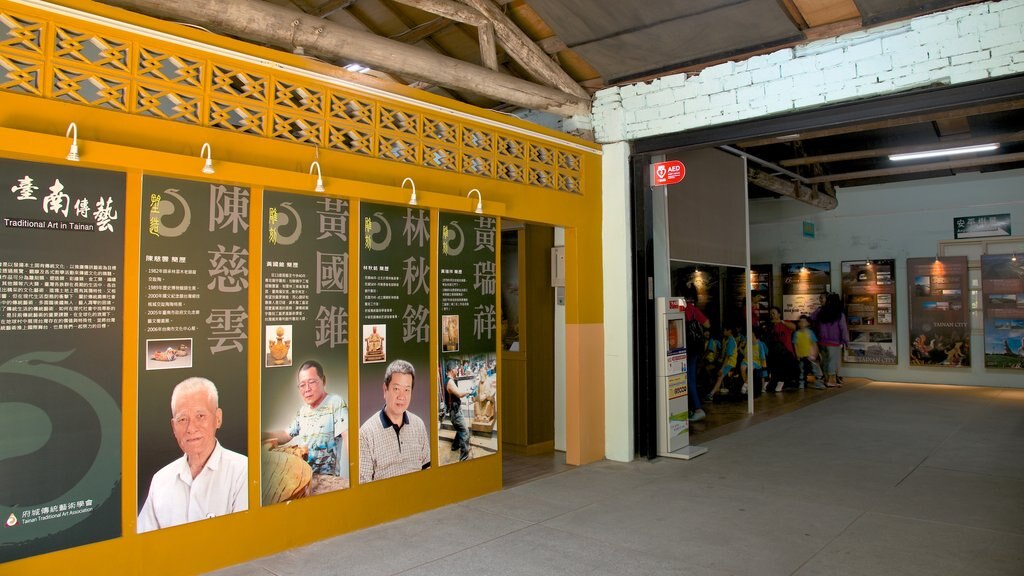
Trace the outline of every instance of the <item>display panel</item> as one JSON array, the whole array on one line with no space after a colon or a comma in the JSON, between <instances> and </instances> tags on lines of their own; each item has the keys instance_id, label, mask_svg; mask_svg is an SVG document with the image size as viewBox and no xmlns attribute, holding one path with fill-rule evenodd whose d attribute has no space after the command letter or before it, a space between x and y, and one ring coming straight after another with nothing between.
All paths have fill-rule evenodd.
<instances>
[{"instance_id":1,"label":"display panel","mask_svg":"<svg viewBox=\"0 0 1024 576\"><path fill-rule=\"evenodd\" d=\"M430 466L432 445L430 399L431 388L430 343L430 245L431 219L429 210L413 207L370 204L360 204L360 274L361 298L359 332L359 418L361 423L359 435L359 482L364 483L418 471Z\"/></svg>"},{"instance_id":2,"label":"display panel","mask_svg":"<svg viewBox=\"0 0 1024 576\"><path fill-rule=\"evenodd\" d=\"M348 427L350 417L348 375L349 310L349 203L346 199L309 196L268 191L263 195L263 272L262 279L263 315L261 377L261 502L266 505L349 488L350 480Z\"/></svg>"},{"instance_id":3,"label":"display panel","mask_svg":"<svg viewBox=\"0 0 1024 576\"><path fill-rule=\"evenodd\" d=\"M982 255L982 292L984 315L985 353L985 366L995 368L1024 369L1024 259L1013 255Z\"/></svg>"},{"instance_id":4,"label":"display panel","mask_svg":"<svg viewBox=\"0 0 1024 576\"><path fill-rule=\"evenodd\" d=\"M894 260L842 261L842 281L844 302L850 341L844 349L843 362L891 365L897 363L897 347L895 335L895 269Z\"/></svg>"},{"instance_id":5,"label":"display panel","mask_svg":"<svg viewBox=\"0 0 1024 576\"><path fill-rule=\"evenodd\" d=\"M4 429L0 452L0 514L5 525L0 532L0 563L121 536L121 397L123 344L125 174L66 166L0 159L2 226L0 230L0 423Z\"/></svg>"},{"instance_id":6,"label":"display panel","mask_svg":"<svg viewBox=\"0 0 1024 576\"><path fill-rule=\"evenodd\" d=\"M783 299L783 319L796 322L801 315L810 315L822 304L824 295L832 290L831 277L831 264L827 262L808 262L804 263L782 263Z\"/></svg>"},{"instance_id":7,"label":"display panel","mask_svg":"<svg viewBox=\"0 0 1024 576\"><path fill-rule=\"evenodd\" d=\"M138 532L145 532L247 510L248 505L247 414L248 295L249 285L249 189L238 185L192 181L145 175L142 184L142 232L140 257L138 419Z\"/></svg>"},{"instance_id":8,"label":"display panel","mask_svg":"<svg viewBox=\"0 0 1024 576\"><path fill-rule=\"evenodd\" d=\"M497 219L491 217L462 214L439 213L438 274L440 323L438 384L439 414L438 461L443 465L497 453L498 448L497 334L498 330L496 309L497 255L495 248Z\"/></svg>"},{"instance_id":9,"label":"display panel","mask_svg":"<svg viewBox=\"0 0 1024 576\"><path fill-rule=\"evenodd\" d=\"M769 313L772 302L772 290L773 286L772 271L773 266L770 264L762 265L751 265L750 285L751 297L754 302L752 314L757 325L769 323Z\"/></svg>"},{"instance_id":10,"label":"display panel","mask_svg":"<svg viewBox=\"0 0 1024 576\"><path fill-rule=\"evenodd\" d=\"M936 258L907 258L907 270L910 308L909 315L910 365L937 366L970 366L970 330L968 321L967 290L968 263L966 256Z\"/></svg>"}]
</instances>

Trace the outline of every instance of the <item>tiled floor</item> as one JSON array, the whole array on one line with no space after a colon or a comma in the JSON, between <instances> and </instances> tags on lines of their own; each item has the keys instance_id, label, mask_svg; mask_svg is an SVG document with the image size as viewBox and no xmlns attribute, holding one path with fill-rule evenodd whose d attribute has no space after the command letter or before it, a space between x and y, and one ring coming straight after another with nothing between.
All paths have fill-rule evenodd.
<instances>
[{"instance_id":1,"label":"tiled floor","mask_svg":"<svg viewBox=\"0 0 1024 576\"><path fill-rule=\"evenodd\" d=\"M718 575L1024 575L1024 390L870 383L704 443L710 452L691 461L662 459L627 463L603 462L569 470L479 498L219 571L217 576L352 575L630 575L671 574Z\"/></svg>"}]
</instances>

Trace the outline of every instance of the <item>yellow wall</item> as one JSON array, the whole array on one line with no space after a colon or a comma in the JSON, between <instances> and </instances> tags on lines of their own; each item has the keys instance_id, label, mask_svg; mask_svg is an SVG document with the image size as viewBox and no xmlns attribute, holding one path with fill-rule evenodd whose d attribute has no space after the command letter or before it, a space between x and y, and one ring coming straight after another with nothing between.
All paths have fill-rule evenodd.
<instances>
[{"instance_id":1,"label":"yellow wall","mask_svg":"<svg viewBox=\"0 0 1024 576\"><path fill-rule=\"evenodd\" d=\"M122 493L123 537L0 565L0 575L43 575L84 573L192 574L215 569L499 489L501 484L500 454L442 468L436 464L427 471L267 508L259 506L259 347L250 347L248 394L250 474L249 511L141 535L136 535L136 389L138 334L139 219L123 218L126 236L125 273ZM581 152L581 193L572 193L329 150L319 149L327 194L359 201L405 203L409 192L398 187L404 177L414 178L422 208L469 212L476 203L465 198L466 190L480 188L488 215L566 227L567 311L567 462L581 464L603 458L603 377L599 364L580 358L583 349L589 358L599 357L602 339L600 160L595 146L557 134L558 138L592 150ZM253 213L260 213L262 188L310 193L315 179L307 173L313 154L313 146L54 100L48 92L36 97L0 89L0 157L64 164L69 142L63 135L70 121L78 123L81 166L124 171L127 178L128 214L139 214L142 172L206 181L197 152L204 141L212 144L216 181L237 183L253 187ZM294 56L258 48L85 1L64 1L64 5L310 69L317 66ZM556 135L515 120L399 86L387 86L393 92L543 134ZM0 0L0 10L86 27L70 17ZM260 341L259 289L250 289L250 340ZM250 279L259 279L259 218L252 218ZM357 359L354 344L350 351L350 382L356 382ZM349 437L358 437L358 418L351 419ZM350 388L351 403L358 406L358 386ZM351 224L359 223L355 201ZM350 294L358 294L354 274ZM437 320L436 305L432 304L431 319ZM354 450L350 466L358 470ZM349 317L358 317L353 305Z\"/></svg>"}]
</instances>

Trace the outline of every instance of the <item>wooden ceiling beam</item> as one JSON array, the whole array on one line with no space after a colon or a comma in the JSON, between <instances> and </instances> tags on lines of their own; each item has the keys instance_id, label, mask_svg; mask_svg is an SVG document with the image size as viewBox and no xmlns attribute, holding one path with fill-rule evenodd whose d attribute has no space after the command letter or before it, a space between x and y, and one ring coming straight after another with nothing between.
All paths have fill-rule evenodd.
<instances>
[{"instance_id":1,"label":"wooden ceiling beam","mask_svg":"<svg viewBox=\"0 0 1024 576\"><path fill-rule=\"evenodd\" d=\"M490 0L460 0L465 4L474 8L489 20L494 27L498 41L510 56L538 81L578 97L589 99L589 94L530 39Z\"/></svg>"},{"instance_id":2,"label":"wooden ceiling beam","mask_svg":"<svg viewBox=\"0 0 1024 576\"><path fill-rule=\"evenodd\" d=\"M780 166L788 167L829 163L882 157L894 154L910 153L931 150L942 147L945 143L938 142L929 144L889 147L803 157L789 159L785 159L779 162ZM955 141L957 146L968 146L992 143L1006 143L1024 141L1024 131L993 136L964 139Z\"/></svg>"},{"instance_id":3,"label":"wooden ceiling beam","mask_svg":"<svg viewBox=\"0 0 1024 576\"><path fill-rule=\"evenodd\" d=\"M1024 161L1024 152L983 156L972 158L965 158L956 160L918 164L888 168L853 172L808 178L808 182L813 184L829 182L837 182L889 176L946 170L954 170L986 166L998 164L1019 162Z\"/></svg>"},{"instance_id":4,"label":"wooden ceiling beam","mask_svg":"<svg viewBox=\"0 0 1024 576\"><path fill-rule=\"evenodd\" d=\"M860 19L861 15L857 6L853 0L792 0L799 10L802 17L811 28L854 18Z\"/></svg>"},{"instance_id":5,"label":"wooden ceiling beam","mask_svg":"<svg viewBox=\"0 0 1024 576\"><path fill-rule=\"evenodd\" d=\"M320 18L325 18L341 10L345 9L354 4L355 0L329 0L329 1L318 7L311 13Z\"/></svg>"},{"instance_id":6,"label":"wooden ceiling beam","mask_svg":"<svg viewBox=\"0 0 1024 576\"><path fill-rule=\"evenodd\" d=\"M789 197L824 210L831 210L836 208L838 204L837 199L814 188L792 181L783 179L754 168L747 168L747 177L749 182L778 195Z\"/></svg>"},{"instance_id":7,"label":"wooden ceiling beam","mask_svg":"<svg viewBox=\"0 0 1024 576\"><path fill-rule=\"evenodd\" d=\"M338 60L356 61L377 70L427 82L527 108L545 111L564 116L590 113L590 97L584 92L584 97L517 78L473 64L351 28L288 8L257 0L178 0L171 2L160 0L104 0L104 3L133 10L161 18L198 24L219 32L289 50L301 45L306 54L329 61Z\"/></svg>"},{"instance_id":8,"label":"wooden ceiling beam","mask_svg":"<svg viewBox=\"0 0 1024 576\"><path fill-rule=\"evenodd\" d=\"M952 118L1008 111L1024 108L1024 98L997 103L957 109L936 113L921 114L850 125L833 127L794 134L784 134L778 136L754 139L739 143L735 145L744 149L768 145L774 145L798 139L805 140L908 125L935 121L947 118Z\"/></svg>"},{"instance_id":9,"label":"wooden ceiling beam","mask_svg":"<svg viewBox=\"0 0 1024 576\"><path fill-rule=\"evenodd\" d=\"M408 44L414 44L427 38L453 25L452 21L442 17L437 18L415 27L409 29L402 33L390 36L391 39Z\"/></svg>"},{"instance_id":10,"label":"wooden ceiling beam","mask_svg":"<svg viewBox=\"0 0 1024 576\"><path fill-rule=\"evenodd\" d=\"M419 9L454 21L478 27L490 23L488 19L475 10L453 0L392 0L395 2Z\"/></svg>"}]
</instances>

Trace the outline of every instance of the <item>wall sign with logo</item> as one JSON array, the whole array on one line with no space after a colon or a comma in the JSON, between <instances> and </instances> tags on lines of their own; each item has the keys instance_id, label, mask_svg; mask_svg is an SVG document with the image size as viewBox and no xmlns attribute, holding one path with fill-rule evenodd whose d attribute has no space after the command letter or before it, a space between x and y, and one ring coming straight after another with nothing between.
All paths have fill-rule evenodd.
<instances>
[{"instance_id":1,"label":"wall sign with logo","mask_svg":"<svg viewBox=\"0 0 1024 576\"><path fill-rule=\"evenodd\" d=\"M358 338L360 391L359 483L365 483L421 470L430 467L433 424L430 407L431 374L430 355L430 274L431 268L430 237L432 225L430 211L418 207L360 203L360 252L359 267L361 298ZM384 383L392 369L391 383Z\"/></svg>"},{"instance_id":2,"label":"wall sign with logo","mask_svg":"<svg viewBox=\"0 0 1024 576\"><path fill-rule=\"evenodd\" d=\"M785 320L797 321L801 315L810 314L821 305L823 296L831 291L831 264L827 262L806 262L802 263L782 263L783 299L783 316Z\"/></svg>"},{"instance_id":3,"label":"wall sign with logo","mask_svg":"<svg viewBox=\"0 0 1024 576\"><path fill-rule=\"evenodd\" d=\"M263 269L262 284L263 316L261 374L261 426L263 442L261 453L261 488L263 505L344 489L350 486L348 429L350 420L348 375L349 309L349 203L346 199L266 191L263 198Z\"/></svg>"},{"instance_id":4,"label":"wall sign with logo","mask_svg":"<svg viewBox=\"0 0 1024 576\"><path fill-rule=\"evenodd\" d=\"M497 341L499 329L497 309L497 255L496 251L497 221L494 217L441 212L439 216L438 273L440 324L438 397L443 415L438 438L438 459L442 465L497 453L498 447Z\"/></svg>"},{"instance_id":5,"label":"wall sign with logo","mask_svg":"<svg viewBox=\"0 0 1024 576\"><path fill-rule=\"evenodd\" d=\"M0 420L4 425L0 463L0 563L113 538L122 535L121 510L121 409L124 273L125 174L67 166L0 159L0 360Z\"/></svg>"},{"instance_id":6,"label":"wall sign with logo","mask_svg":"<svg viewBox=\"0 0 1024 576\"><path fill-rule=\"evenodd\" d=\"M969 238L1011 236L1011 214L1002 214L958 217L954 218L954 239Z\"/></svg>"},{"instance_id":7,"label":"wall sign with logo","mask_svg":"<svg viewBox=\"0 0 1024 576\"><path fill-rule=\"evenodd\" d=\"M1024 257L1007 254L999 255L984 255L981 260L982 272L982 296L984 301L985 367L997 368L1024 369Z\"/></svg>"},{"instance_id":8,"label":"wall sign with logo","mask_svg":"<svg viewBox=\"0 0 1024 576\"><path fill-rule=\"evenodd\" d=\"M670 161L660 162L652 164L652 179L653 185L658 186L669 185L679 183L684 179L686 171L685 166L681 161L675 160Z\"/></svg>"},{"instance_id":9,"label":"wall sign with logo","mask_svg":"<svg viewBox=\"0 0 1024 576\"><path fill-rule=\"evenodd\" d=\"M142 184L139 320L138 435L138 532L144 532L248 510L247 446L247 389L250 190L238 185L185 180L145 175ZM194 460L209 457L214 469L203 469L220 488L200 506L192 506L175 486L175 477L187 473ZM218 396L215 404L206 383L212 383Z\"/></svg>"}]
</instances>

